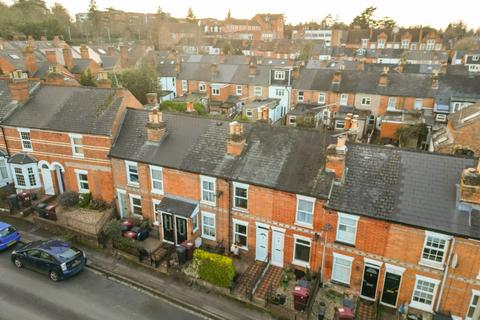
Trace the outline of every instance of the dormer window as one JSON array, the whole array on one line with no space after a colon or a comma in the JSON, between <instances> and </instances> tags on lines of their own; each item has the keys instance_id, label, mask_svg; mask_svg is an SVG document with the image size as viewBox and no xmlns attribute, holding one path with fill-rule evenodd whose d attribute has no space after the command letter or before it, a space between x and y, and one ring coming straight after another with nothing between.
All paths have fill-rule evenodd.
<instances>
[{"instance_id":1,"label":"dormer window","mask_svg":"<svg viewBox=\"0 0 480 320\"><path fill-rule=\"evenodd\" d=\"M285 72L283 71L274 71L274 79L277 80L285 80Z\"/></svg>"}]
</instances>

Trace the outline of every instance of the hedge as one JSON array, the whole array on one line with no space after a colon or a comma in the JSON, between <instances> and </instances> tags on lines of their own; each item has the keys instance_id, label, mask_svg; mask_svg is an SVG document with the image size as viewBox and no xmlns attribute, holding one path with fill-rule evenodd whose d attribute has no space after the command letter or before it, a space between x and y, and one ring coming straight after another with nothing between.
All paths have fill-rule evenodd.
<instances>
[{"instance_id":1,"label":"hedge","mask_svg":"<svg viewBox=\"0 0 480 320\"><path fill-rule=\"evenodd\" d=\"M160 106L160 110L164 111L181 112L186 112L186 108L187 102L173 101L169 100L171 101L166 101L162 102ZM195 102L193 106L199 115L204 115L207 113L203 104L196 102Z\"/></svg>"},{"instance_id":2,"label":"hedge","mask_svg":"<svg viewBox=\"0 0 480 320\"><path fill-rule=\"evenodd\" d=\"M232 282L235 274L235 270L232 259L225 256L207 252L198 248L194 253L194 262L198 269L198 274L201 279L211 283L212 284L220 287L224 287L228 288L232 286Z\"/></svg>"}]
</instances>

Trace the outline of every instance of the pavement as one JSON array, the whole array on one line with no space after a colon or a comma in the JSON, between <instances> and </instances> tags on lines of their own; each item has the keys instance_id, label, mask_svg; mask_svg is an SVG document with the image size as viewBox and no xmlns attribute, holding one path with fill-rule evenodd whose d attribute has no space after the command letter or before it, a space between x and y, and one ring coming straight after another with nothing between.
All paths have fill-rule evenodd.
<instances>
[{"instance_id":1,"label":"pavement","mask_svg":"<svg viewBox=\"0 0 480 320\"><path fill-rule=\"evenodd\" d=\"M99 250L78 246L86 252L88 260L88 268L76 277L61 283L51 283L47 277L27 270L17 270L9 260L9 254L0 253L0 304L0 320L6 312L26 312L7 319L29 319L28 313L37 311L36 302L41 311L51 305L51 310L56 311L58 303L61 307L58 312L58 317L53 316L39 317L30 319L171 319L199 319L204 318L217 320L256 319L273 319L269 314L250 307L243 303L200 287L189 285L176 279L137 265L108 253L106 250ZM52 235L27 221L0 214L0 220L13 224L19 229L24 240L29 241L51 238ZM8 298L9 294L3 294L17 286L16 281L24 283L26 287L20 286L16 292L14 298ZM103 313L94 316L83 316L86 310L96 310ZM24 294L32 300L31 309L25 307ZM78 303L74 298L77 289L80 295ZM43 292L48 292L48 301L45 300ZM15 308L14 301L18 301L17 306L23 308ZM4 301L9 301L8 306L3 306ZM34 285L26 284L35 279ZM63 301L64 296L73 300ZM62 286L62 290L58 290L58 286ZM6 255L8 261L4 262ZM16 280L3 280L11 278ZM84 304L82 296L86 299ZM23 277L20 281L17 277Z\"/></svg>"}]
</instances>

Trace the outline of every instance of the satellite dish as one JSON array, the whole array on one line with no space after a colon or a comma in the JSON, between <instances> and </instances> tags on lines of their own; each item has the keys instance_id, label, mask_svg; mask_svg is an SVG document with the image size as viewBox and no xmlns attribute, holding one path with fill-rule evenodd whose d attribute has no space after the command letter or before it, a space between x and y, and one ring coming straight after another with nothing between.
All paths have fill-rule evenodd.
<instances>
[{"instance_id":1,"label":"satellite dish","mask_svg":"<svg viewBox=\"0 0 480 320\"><path fill-rule=\"evenodd\" d=\"M396 26L393 28L393 32L396 33L398 33L400 29L398 29L400 28Z\"/></svg>"}]
</instances>

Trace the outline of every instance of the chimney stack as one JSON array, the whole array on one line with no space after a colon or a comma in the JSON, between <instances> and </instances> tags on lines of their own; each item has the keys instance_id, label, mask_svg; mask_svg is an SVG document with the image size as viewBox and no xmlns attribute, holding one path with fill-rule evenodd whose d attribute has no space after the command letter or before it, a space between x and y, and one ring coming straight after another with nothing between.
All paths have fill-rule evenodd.
<instances>
[{"instance_id":1,"label":"chimney stack","mask_svg":"<svg viewBox=\"0 0 480 320\"><path fill-rule=\"evenodd\" d=\"M335 84L340 84L342 77L342 73L338 70L334 72L333 75L332 83Z\"/></svg>"},{"instance_id":2,"label":"chimney stack","mask_svg":"<svg viewBox=\"0 0 480 320\"><path fill-rule=\"evenodd\" d=\"M108 74L106 71L102 71L98 73L97 77L97 81L96 83L97 87L102 88L111 88L112 84L112 81L109 79Z\"/></svg>"},{"instance_id":3,"label":"chimney stack","mask_svg":"<svg viewBox=\"0 0 480 320\"><path fill-rule=\"evenodd\" d=\"M189 113L195 113L196 111L194 107L194 103L191 101L190 101L186 103L186 112Z\"/></svg>"},{"instance_id":4,"label":"chimney stack","mask_svg":"<svg viewBox=\"0 0 480 320\"><path fill-rule=\"evenodd\" d=\"M214 63L212 65L211 63L210 70L212 75L217 75L219 73L218 64Z\"/></svg>"},{"instance_id":5,"label":"chimney stack","mask_svg":"<svg viewBox=\"0 0 480 320\"><path fill-rule=\"evenodd\" d=\"M108 56L114 56L115 54L115 48L114 46L110 46L107 48L107 52Z\"/></svg>"},{"instance_id":6,"label":"chimney stack","mask_svg":"<svg viewBox=\"0 0 480 320\"><path fill-rule=\"evenodd\" d=\"M52 65L50 66L49 67L49 72L46 78L46 83L47 83L51 85L64 85L65 83L64 77L58 69L58 66L56 65Z\"/></svg>"},{"instance_id":7,"label":"chimney stack","mask_svg":"<svg viewBox=\"0 0 480 320\"><path fill-rule=\"evenodd\" d=\"M257 72L257 67L255 63L253 62L252 61L249 65L249 75L253 77L256 76Z\"/></svg>"},{"instance_id":8,"label":"chimney stack","mask_svg":"<svg viewBox=\"0 0 480 320\"><path fill-rule=\"evenodd\" d=\"M27 39L27 46L30 46L31 48L35 48L35 41L33 37L34 36L29 35Z\"/></svg>"},{"instance_id":9,"label":"chimney stack","mask_svg":"<svg viewBox=\"0 0 480 320\"><path fill-rule=\"evenodd\" d=\"M384 70L381 74L379 78L378 85L383 87L387 86L389 81L388 78L388 69L384 69Z\"/></svg>"},{"instance_id":10,"label":"chimney stack","mask_svg":"<svg viewBox=\"0 0 480 320\"><path fill-rule=\"evenodd\" d=\"M300 74L300 69L298 67L294 67L292 70L292 77L295 81L296 80L299 78Z\"/></svg>"},{"instance_id":11,"label":"chimney stack","mask_svg":"<svg viewBox=\"0 0 480 320\"><path fill-rule=\"evenodd\" d=\"M68 70L71 70L73 67L73 57L72 52L70 47L66 46L65 46L62 50L65 66Z\"/></svg>"},{"instance_id":12,"label":"chimney stack","mask_svg":"<svg viewBox=\"0 0 480 320\"><path fill-rule=\"evenodd\" d=\"M480 163L479 161L477 168L468 168L463 170L461 178L460 189L460 201L475 205L480 205Z\"/></svg>"},{"instance_id":13,"label":"chimney stack","mask_svg":"<svg viewBox=\"0 0 480 320\"><path fill-rule=\"evenodd\" d=\"M126 68L128 63L128 47L125 45L121 45L120 48L120 64L122 68Z\"/></svg>"},{"instance_id":14,"label":"chimney stack","mask_svg":"<svg viewBox=\"0 0 480 320\"><path fill-rule=\"evenodd\" d=\"M359 116L358 115L354 115L352 119L351 118L351 122L350 131L358 130L358 120Z\"/></svg>"},{"instance_id":15,"label":"chimney stack","mask_svg":"<svg viewBox=\"0 0 480 320\"><path fill-rule=\"evenodd\" d=\"M241 156L242 152L246 145L246 139L244 131L243 124L236 121L234 121L229 124L229 136L227 140L227 154L231 156Z\"/></svg>"},{"instance_id":16,"label":"chimney stack","mask_svg":"<svg viewBox=\"0 0 480 320\"><path fill-rule=\"evenodd\" d=\"M49 63L53 64L57 64L56 50L47 50L46 53L47 59Z\"/></svg>"},{"instance_id":17,"label":"chimney stack","mask_svg":"<svg viewBox=\"0 0 480 320\"><path fill-rule=\"evenodd\" d=\"M345 165L345 155L347 150L346 143L346 137L342 135L342 136L337 137L337 143L329 145L327 149L326 156L326 161L325 168L327 171L334 172L337 180L341 178L343 174Z\"/></svg>"},{"instance_id":18,"label":"chimney stack","mask_svg":"<svg viewBox=\"0 0 480 320\"><path fill-rule=\"evenodd\" d=\"M12 100L16 100L17 102L22 103L28 99L29 95L29 87L27 74L19 70L15 70L10 75L9 87L11 98Z\"/></svg>"},{"instance_id":19,"label":"chimney stack","mask_svg":"<svg viewBox=\"0 0 480 320\"><path fill-rule=\"evenodd\" d=\"M80 55L82 59L87 59L91 58L89 56L89 50L86 44L81 44L80 49Z\"/></svg>"},{"instance_id":20,"label":"chimney stack","mask_svg":"<svg viewBox=\"0 0 480 320\"><path fill-rule=\"evenodd\" d=\"M344 122L345 120L344 125L344 130L349 130L351 126L351 122L353 115L352 113L347 113Z\"/></svg>"},{"instance_id":21,"label":"chimney stack","mask_svg":"<svg viewBox=\"0 0 480 320\"><path fill-rule=\"evenodd\" d=\"M154 109L148 113L148 122L146 126L147 132L147 140L150 142L160 142L165 135L166 133L166 126L164 122L163 121L162 113L157 110L159 109Z\"/></svg>"},{"instance_id":22,"label":"chimney stack","mask_svg":"<svg viewBox=\"0 0 480 320\"><path fill-rule=\"evenodd\" d=\"M436 89L435 90L439 88L439 78L437 73L434 73L432 77L432 89Z\"/></svg>"},{"instance_id":23,"label":"chimney stack","mask_svg":"<svg viewBox=\"0 0 480 320\"><path fill-rule=\"evenodd\" d=\"M32 47L28 45L21 51L23 51L24 61L26 70L28 71L31 76L37 69L36 64L36 57Z\"/></svg>"},{"instance_id":24,"label":"chimney stack","mask_svg":"<svg viewBox=\"0 0 480 320\"><path fill-rule=\"evenodd\" d=\"M158 97L157 93L147 93L146 95L147 105L151 106L158 107Z\"/></svg>"}]
</instances>

